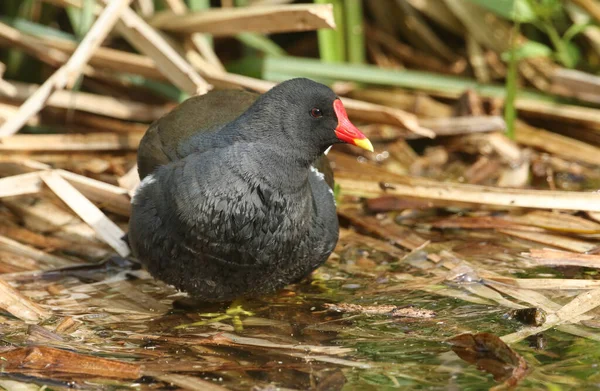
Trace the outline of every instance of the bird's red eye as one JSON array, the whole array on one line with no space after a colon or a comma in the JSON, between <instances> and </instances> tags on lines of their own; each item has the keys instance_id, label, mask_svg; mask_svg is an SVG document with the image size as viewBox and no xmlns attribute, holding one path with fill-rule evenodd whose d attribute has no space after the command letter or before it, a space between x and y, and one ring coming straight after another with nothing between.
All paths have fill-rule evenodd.
<instances>
[{"instance_id":1,"label":"bird's red eye","mask_svg":"<svg viewBox=\"0 0 600 391\"><path fill-rule=\"evenodd\" d=\"M311 109L310 114L312 117L317 118L322 117L323 113L322 113L321 109L315 107Z\"/></svg>"}]
</instances>

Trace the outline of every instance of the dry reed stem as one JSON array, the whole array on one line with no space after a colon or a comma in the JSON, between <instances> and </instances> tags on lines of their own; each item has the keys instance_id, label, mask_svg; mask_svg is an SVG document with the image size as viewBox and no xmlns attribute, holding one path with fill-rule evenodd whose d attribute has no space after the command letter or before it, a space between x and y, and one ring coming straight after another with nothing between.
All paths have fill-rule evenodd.
<instances>
[{"instance_id":1,"label":"dry reed stem","mask_svg":"<svg viewBox=\"0 0 600 391\"><path fill-rule=\"evenodd\" d=\"M511 286L529 290L583 290L596 289L600 288L600 281L596 280L574 279L548 278L524 278L524 279L505 277L489 277L486 279Z\"/></svg>"},{"instance_id":2,"label":"dry reed stem","mask_svg":"<svg viewBox=\"0 0 600 391\"><path fill-rule=\"evenodd\" d=\"M138 379L142 374L141 364L107 359L72 351L43 346L27 346L13 349L2 353L5 360L3 367L4 372L25 374L32 373L42 374L47 377L58 373L74 375L86 375L91 377L106 378Z\"/></svg>"},{"instance_id":3,"label":"dry reed stem","mask_svg":"<svg viewBox=\"0 0 600 391\"><path fill-rule=\"evenodd\" d=\"M600 148L591 144L587 143L568 137L541 129L533 127L519 120L515 134L515 139L519 144L539 149L572 161L576 161L593 165L600 165Z\"/></svg>"},{"instance_id":4,"label":"dry reed stem","mask_svg":"<svg viewBox=\"0 0 600 391\"><path fill-rule=\"evenodd\" d=\"M500 229L498 232L528 240L534 242L544 244L563 249L583 253L590 251L598 247L596 244L575 238L553 234L538 232L530 232L518 230L504 229Z\"/></svg>"},{"instance_id":5,"label":"dry reed stem","mask_svg":"<svg viewBox=\"0 0 600 391\"><path fill-rule=\"evenodd\" d=\"M15 222L7 222L3 225L0 225L0 234L21 243L39 248L45 249L46 251L65 250L72 254L76 254L85 257L101 258L108 255L112 250L103 248L86 243L78 243L77 241L64 239L46 234L42 234L29 230L28 228L22 227Z\"/></svg>"},{"instance_id":6,"label":"dry reed stem","mask_svg":"<svg viewBox=\"0 0 600 391\"><path fill-rule=\"evenodd\" d=\"M501 116L464 116L462 117L457 117L421 119L418 120L419 125L432 130L435 134L435 136L443 136L456 135L485 132L504 131L506 128L506 124Z\"/></svg>"},{"instance_id":7,"label":"dry reed stem","mask_svg":"<svg viewBox=\"0 0 600 391\"><path fill-rule=\"evenodd\" d=\"M4 197L9 197L35 193L39 192L41 190L42 182L38 171L37 172L23 174L7 177L0 179L0 199Z\"/></svg>"},{"instance_id":8,"label":"dry reed stem","mask_svg":"<svg viewBox=\"0 0 600 391\"><path fill-rule=\"evenodd\" d=\"M518 111L531 117L542 118L545 120L555 120L582 126L591 127L595 129L600 129L600 112L597 108L587 107L535 100L521 98L515 101L515 105ZM517 134L520 132L517 130Z\"/></svg>"},{"instance_id":9,"label":"dry reed stem","mask_svg":"<svg viewBox=\"0 0 600 391\"><path fill-rule=\"evenodd\" d=\"M600 6L596 1L592 0L573 0L573 2L581 7L585 10L598 21L600 21Z\"/></svg>"},{"instance_id":10,"label":"dry reed stem","mask_svg":"<svg viewBox=\"0 0 600 391\"><path fill-rule=\"evenodd\" d=\"M142 133L134 132L127 133L97 133L75 134L57 134L15 135L2 139L2 143L0 143L0 151L107 151L130 150L136 150L143 135Z\"/></svg>"},{"instance_id":11,"label":"dry reed stem","mask_svg":"<svg viewBox=\"0 0 600 391\"><path fill-rule=\"evenodd\" d=\"M515 207L585 211L600 211L600 198L597 193L587 192L578 192L535 190L503 189L494 187L446 183L431 181L411 181L407 176L406 183L399 182L405 178L398 176L392 176L383 190L378 181L349 178L345 172L343 177L337 176L336 181L341 187L343 193L352 195L367 196L377 196L388 195L403 196L433 200L439 200L457 202L465 202L482 205L490 205L508 207ZM396 182L395 178L401 180Z\"/></svg>"},{"instance_id":12,"label":"dry reed stem","mask_svg":"<svg viewBox=\"0 0 600 391\"><path fill-rule=\"evenodd\" d=\"M6 282L0 278L0 309L1 309L26 322L38 322L51 316L50 313L43 309L12 287Z\"/></svg>"},{"instance_id":13,"label":"dry reed stem","mask_svg":"<svg viewBox=\"0 0 600 391\"><path fill-rule=\"evenodd\" d=\"M190 95L203 94L212 88L179 54L160 34L151 27L131 9L126 9L121 16L121 21L117 24L116 28L125 39L140 52L146 55L152 59L161 76L169 80L176 86ZM63 7L70 6L82 8L82 0L44 0ZM122 56L131 59L135 54L123 52ZM110 58L104 58L105 63L110 63ZM137 56L145 61L149 60L141 56ZM102 0L105 4L109 0ZM114 70L124 71L118 68ZM97 7L95 13L99 12Z\"/></svg>"},{"instance_id":14,"label":"dry reed stem","mask_svg":"<svg viewBox=\"0 0 600 391\"><path fill-rule=\"evenodd\" d=\"M183 91L191 95L202 94L207 92L212 88L193 68L189 63L182 58L176 50L156 31L151 27L131 9L125 9L121 16L121 20L117 25L117 29L124 38L134 47L140 52L147 55L155 61L157 67L166 78ZM105 3L109 0L101 0Z\"/></svg>"},{"instance_id":15,"label":"dry reed stem","mask_svg":"<svg viewBox=\"0 0 600 391\"><path fill-rule=\"evenodd\" d=\"M149 57L142 55L106 47L99 47L90 59L89 64L95 67L121 72L135 74L150 78L161 80L166 80L166 78L156 67L155 61ZM77 47L76 43L52 37L41 37L25 36L26 40L51 48L60 52L69 54L75 51Z\"/></svg>"},{"instance_id":16,"label":"dry reed stem","mask_svg":"<svg viewBox=\"0 0 600 391\"><path fill-rule=\"evenodd\" d=\"M473 270L473 272L483 278L483 283L504 294L513 297L518 300L529 304L534 307L540 308L549 313L546 323L538 328L526 328L508 336L507 343L517 342L526 337L535 334L537 329L546 329L556 326L559 330L576 335L584 336L588 338L597 339L599 337L588 333L580 327L574 324L591 317L583 313L588 311L581 307L585 306L589 307L594 305L593 301L596 300L600 305L600 301L592 298L590 303L589 297L580 295L583 299L583 306L580 301L574 301L563 307L540 293L532 290L515 288L515 283L516 279L500 276L495 273L473 267L473 265L465 261L457 262L445 256L444 268L450 265L460 266L464 265ZM522 305L508 301L503 298L498 302L497 292L489 297L495 301L510 308L515 308L522 307ZM489 289L486 285L487 290L473 289L474 285L467 285L465 288L478 295L489 293ZM441 255L444 253L451 257L454 255L446 251L442 251ZM584 311L579 313L576 311Z\"/></svg>"},{"instance_id":17,"label":"dry reed stem","mask_svg":"<svg viewBox=\"0 0 600 391\"><path fill-rule=\"evenodd\" d=\"M575 253L550 249L531 249L529 253L523 253L530 257L537 265L556 266L575 266L593 268L600 268L600 255L594 254L585 254Z\"/></svg>"},{"instance_id":18,"label":"dry reed stem","mask_svg":"<svg viewBox=\"0 0 600 391\"><path fill-rule=\"evenodd\" d=\"M34 260L39 268L44 270L62 267L72 266L75 263L67 259L49 254L45 252L23 244L2 235L0 235L0 245L5 251L25 257Z\"/></svg>"},{"instance_id":19,"label":"dry reed stem","mask_svg":"<svg viewBox=\"0 0 600 391\"><path fill-rule=\"evenodd\" d=\"M127 173L119 178L118 179L119 186L127 190L128 194L132 197L140 182L140 178L139 177L137 164L135 164Z\"/></svg>"},{"instance_id":20,"label":"dry reed stem","mask_svg":"<svg viewBox=\"0 0 600 391\"><path fill-rule=\"evenodd\" d=\"M464 60L460 61L456 61L452 64L447 64L439 60L438 57L430 55L415 49L408 45L401 43L392 35L371 26L367 26L366 33L368 39L378 42L382 46L389 50L392 54L396 56L404 63L411 64L418 68L445 74L458 74L464 71L466 64Z\"/></svg>"},{"instance_id":21,"label":"dry reed stem","mask_svg":"<svg viewBox=\"0 0 600 391\"><path fill-rule=\"evenodd\" d=\"M130 196L127 190L113 185L64 170L55 170L60 176L66 180L89 200L101 205L104 208L120 215L129 217L130 213Z\"/></svg>"},{"instance_id":22,"label":"dry reed stem","mask_svg":"<svg viewBox=\"0 0 600 391\"><path fill-rule=\"evenodd\" d=\"M55 171L42 173L41 177L48 187L60 198L84 221L93 229L99 237L113 248L120 255L124 257L129 255L130 251L126 243L121 238L126 234L92 203L68 182Z\"/></svg>"},{"instance_id":23,"label":"dry reed stem","mask_svg":"<svg viewBox=\"0 0 600 391\"><path fill-rule=\"evenodd\" d=\"M190 42L194 45L197 51L212 69L210 69L210 73L214 73L225 72L225 68L215 53L206 35L199 33L194 33L189 38ZM174 14L179 15L185 14L188 10L186 5L183 0L167 0L166 4Z\"/></svg>"},{"instance_id":24,"label":"dry reed stem","mask_svg":"<svg viewBox=\"0 0 600 391\"><path fill-rule=\"evenodd\" d=\"M35 40L31 41L31 36L22 33L16 29L0 21L0 43L5 42L9 46L21 48L21 49L44 62L52 65L59 66L67 61L68 57L56 50L45 47Z\"/></svg>"},{"instance_id":25,"label":"dry reed stem","mask_svg":"<svg viewBox=\"0 0 600 391\"><path fill-rule=\"evenodd\" d=\"M333 8L331 4L297 4L293 5L212 9L188 13L183 15L172 12L164 12L156 15L150 22L153 27L171 32L184 33L210 33L214 35L233 35L243 32L276 33L282 32L305 31L336 27L333 15Z\"/></svg>"},{"instance_id":26,"label":"dry reed stem","mask_svg":"<svg viewBox=\"0 0 600 391\"><path fill-rule=\"evenodd\" d=\"M575 98L597 104L600 103L600 77L592 74L572 69L558 68L551 75L552 80L551 91L556 94Z\"/></svg>"},{"instance_id":27,"label":"dry reed stem","mask_svg":"<svg viewBox=\"0 0 600 391\"><path fill-rule=\"evenodd\" d=\"M89 93L57 90L53 92L50 96L47 102L47 106L57 108L78 110L90 113L107 116L120 119L138 121L150 122L160 117L168 112L168 108L160 106L155 106L142 103ZM20 100L30 99L33 94L38 90L39 86L32 84L17 82L11 82L16 88L17 94L13 99Z\"/></svg>"},{"instance_id":28,"label":"dry reed stem","mask_svg":"<svg viewBox=\"0 0 600 391\"><path fill-rule=\"evenodd\" d=\"M341 98L349 115L360 119L366 121L380 122L385 123L399 125L418 135L429 138L435 138L435 132L425 127L420 126L419 122L416 116L405 111L384 106L348 98Z\"/></svg>"},{"instance_id":29,"label":"dry reed stem","mask_svg":"<svg viewBox=\"0 0 600 391\"><path fill-rule=\"evenodd\" d=\"M565 233L586 234L596 234L600 233L600 224L578 216L563 212L545 211L540 210L538 211L532 211L522 215L510 216L504 217L511 221L519 223Z\"/></svg>"},{"instance_id":30,"label":"dry reed stem","mask_svg":"<svg viewBox=\"0 0 600 391\"><path fill-rule=\"evenodd\" d=\"M6 67L4 63L0 62L0 92L1 90L3 94L10 96L15 94L16 93L15 88L11 84L6 82L3 77L6 69Z\"/></svg>"},{"instance_id":31,"label":"dry reed stem","mask_svg":"<svg viewBox=\"0 0 600 391\"><path fill-rule=\"evenodd\" d=\"M138 6L139 12L144 18L149 18L153 16L155 11L153 0L135 0Z\"/></svg>"},{"instance_id":32,"label":"dry reed stem","mask_svg":"<svg viewBox=\"0 0 600 391\"><path fill-rule=\"evenodd\" d=\"M49 78L44 83L28 100L24 102L17 113L0 127L0 138L14 134L33 116L41 110L54 90L72 86L80 75L82 69L89 59L96 48L100 46L117 21L120 15L128 6L131 0L112 0L106 7L91 28L66 64L60 68Z\"/></svg>"},{"instance_id":33,"label":"dry reed stem","mask_svg":"<svg viewBox=\"0 0 600 391\"><path fill-rule=\"evenodd\" d=\"M19 107L15 105L4 103L0 103L0 124L4 123L7 119L15 115L18 111ZM35 115L28 120L27 125L32 126L38 126L40 123L40 119L39 115ZM8 91L4 90L0 92L0 95L2 95ZM16 89L12 92L16 93ZM12 84L10 85L15 87Z\"/></svg>"}]
</instances>

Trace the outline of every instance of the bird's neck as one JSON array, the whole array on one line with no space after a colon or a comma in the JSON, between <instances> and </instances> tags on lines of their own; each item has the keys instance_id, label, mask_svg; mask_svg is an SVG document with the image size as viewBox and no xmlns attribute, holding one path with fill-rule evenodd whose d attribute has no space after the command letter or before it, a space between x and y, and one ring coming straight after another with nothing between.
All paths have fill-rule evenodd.
<instances>
[{"instance_id":1,"label":"bird's neck","mask_svg":"<svg viewBox=\"0 0 600 391\"><path fill-rule=\"evenodd\" d=\"M222 130L221 133L235 140L235 153L238 157L238 164L240 169L248 173L249 177L256 177L273 188L286 193L296 193L300 190L306 188L310 167L321 153L307 145L295 145L285 137L274 137L275 132L280 132L284 135L283 129L264 129L265 123L264 118L268 118L269 113L264 113L260 104L255 110L249 110Z\"/></svg>"},{"instance_id":2,"label":"bird's neck","mask_svg":"<svg viewBox=\"0 0 600 391\"><path fill-rule=\"evenodd\" d=\"M244 159L253 170L255 175L263 182L283 193L294 194L301 196L303 195L303 189L307 189L308 178L310 167L314 159L312 157L303 155L297 151L290 148L283 150L277 148L272 145L263 145L259 143L255 143L251 146L253 153L246 153Z\"/></svg>"}]
</instances>

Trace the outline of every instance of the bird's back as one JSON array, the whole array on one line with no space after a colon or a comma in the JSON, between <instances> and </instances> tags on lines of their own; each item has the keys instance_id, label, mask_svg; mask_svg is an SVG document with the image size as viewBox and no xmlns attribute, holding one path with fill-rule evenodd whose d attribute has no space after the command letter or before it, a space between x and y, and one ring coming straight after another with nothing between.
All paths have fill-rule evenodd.
<instances>
[{"instance_id":1,"label":"bird's back","mask_svg":"<svg viewBox=\"0 0 600 391\"><path fill-rule=\"evenodd\" d=\"M181 147L194 135L203 132L215 131L238 117L249 108L259 95L251 92L240 90L220 90L193 97L186 100L169 113L152 123L142 139L138 149L138 173L142 180L159 166L186 157Z\"/></svg>"}]
</instances>

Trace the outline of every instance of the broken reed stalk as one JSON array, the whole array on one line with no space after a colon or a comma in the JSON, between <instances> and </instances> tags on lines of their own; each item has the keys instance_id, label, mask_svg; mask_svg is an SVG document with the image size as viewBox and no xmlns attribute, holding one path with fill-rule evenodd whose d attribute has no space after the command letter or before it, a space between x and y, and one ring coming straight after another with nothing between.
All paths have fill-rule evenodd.
<instances>
[{"instance_id":1,"label":"broken reed stalk","mask_svg":"<svg viewBox=\"0 0 600 391\"><path fill-rule=\"evenodd\" d=\"M212 88L168 42L156 31L151 27L132 10L128 8L123 11L121 16L121 20L117 23L116 28L126 40L140 52L150 57L162 76L170 81L181 90L190 95L203 94ZM58 6L65 6L70 5L80 8L84 5L81 0L51 0L50 2L54 3ZM106 4L109 0L101 0ZM99 7L96 7L97 14Z\"/></svg>"},{"instance_id":2,"label":"broken reed stalk","mask_svg":"<svg viewBox=\"0 0 600 391\"><path fill-rule=\"evenodd\" d=\"M0 309L7 312L20 319L27 322L38 322L51 316L51 314L36 304L12 287L0 277Z\"/></svg>"},{"instance_id":3,"label":"broken reed stalk","mask_svg":"<svg viewBox=\"0 0 600 391\"><path fill-rule=\"evenodd\" d=\"M200 12L191 12L184 15L177 15L171 12L164 12L156 15L150 20L150 24L155 28L171 32L182 33L194 33L201 32L216 35L233 35L243 32L272 33L296 31L308 31L323 28L335 28L332 5L326 4L319 5L309 4L296 4L294 5L282 5L258 7L230 8L211 9Z\"/></svg>"},{"instance_id":4,"label":"broken reed stalk","mask_svg":"<svg viewBox=\"0 0 600 391\"><path fill-rule=\"evenodd\" d=\"M108 4L66 64L57 70L19 109L17 113L0 127L0 137L5 137L15 133L33 116L41 110L54 90L72 86L79 76L82 69L92 55L95 49L100 46L117 21L121 13L127 9L131 0L115 0Z\"/></svg>"},{"instance_id":5,"label":"broken reed stalk","mask_svg":"<svg viewBox=\"0 0 600 391\"><path fill-rule=\"evenodd\" d=\"M525 253L523 254L529 256L536 265L555 266L575 266L600 269L600 255L594 254L584 254L548 249L531 249L529 253Z\"/></svg>"},{"instance_id":6,"label":"broken reed stalk","mask_svg":"<svg viewBox=\"0 0 600 391\"><path fill-rule=\"evenodd\" d=\"M129 255L130 251L128 246L121 238L126 234L101 211L76 189L56 172L50 171L41 174L42 179L55 194L60 198L84 221L93 228L97 235L114 249L120 255L124 257Z\"/></svg>"},{"instance_id":7,"label":"broken reed stalk","mask_svg":"<svg viewBox=\"0 0 600 391\"><path fill-rule=\"evenodd\" d=\"M147 55L155 61L157 67L165 77L166 77L177 87L190 95L203 94L207 92L212 88L174 48L156 31L151 27L131 9L127 8L122 12L121 19L116 27L120 34L134 47L140 52ZM101 0L106 4L109 0Z\"/></svg>"},{"instance_id":8,"label":"broken reed stalk","mask_svg":"<svg viewBox=\"0 0 600 391\"><path fill-rule=\"evenodd\" d=\"M0 245L5 251L31 259L35 262L36 269L46 270L71 266L75 263L68 259L53 255L11 239L0 234Z\"/></svg>"},{"instance_id":9,"label":"broken reed stalk","mask_svg":"<svg viewBox=\"0 0 600 391\"><path fill-rule=\"evenodd\" d=\"M194 33L190 36L190 40L196 48L197 52L208 64L215 68L210 72L224 72L225 68L215 53L212 46L212 36L200 33ZM169 0L164 3L176 14L179 15L185 14L189 10L183 0ZM205 10L210 8L210 1L203 0L199 1L192 0L189 2L191 11L198 11Z\"/></svg>"},{"instance_id":10,"label":"broken reed stalk","mask_svg":"<svg viewBox=\"0 0 600 391\"><path fill-rule=\"evenodd\" d=\"M38 172L29 173L2 178L0 180L0 199L3 197L9 197L40 192L41 188L42 182Z\"/></svg>"},{"instance_id":11,"label":"broken reed stalk","mask_svg":"<svg viewBox=\"0 0 600 391\"><path fill-rule=\"evenodd\" d=\"M2 353L5 362L3 366L6 373L27 373L31 372L44 374L57 373L76 375L84 375L102 378L136 379L143 375L141 364L122 361L112 360L79 353L72 351L43 346L30 346L17 348Z\"/></svg>"}]
</instances>

